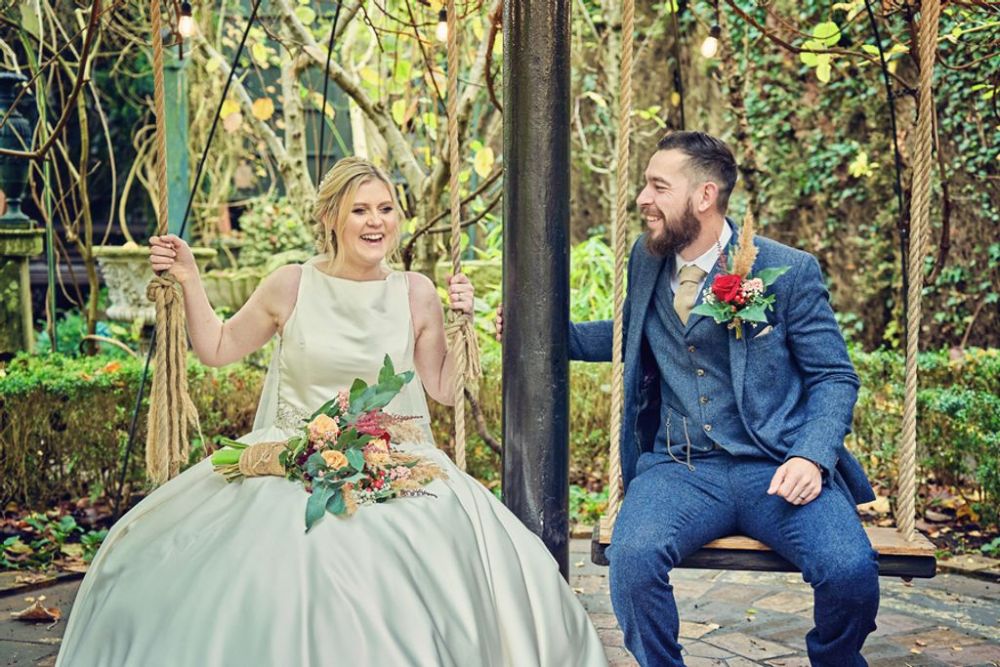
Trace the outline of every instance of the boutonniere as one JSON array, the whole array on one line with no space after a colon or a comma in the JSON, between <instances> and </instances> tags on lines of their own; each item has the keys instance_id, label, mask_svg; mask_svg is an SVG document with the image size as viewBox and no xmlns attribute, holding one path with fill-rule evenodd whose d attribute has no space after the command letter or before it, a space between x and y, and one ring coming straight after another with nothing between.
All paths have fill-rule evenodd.
<instances>
[{"instance_id":1,"label":"boutonniere","mask_svg":"<svg viewBox=\"0 0 1000 667\"><path fill-rule=\"evenodd\" d=\"M740 231L738 246L732 258L727 259L723 249L719 247L720 272L704 292L703 302L691 310L692 314L711 316L718 324L729 323L727 328L735 330L736 339L741 339L744 322L767 323L766 311L773 309L775 295L766 293L767 288L791 267L786 266L763 269L755 274L750 274L759 249L754 244L754 218L748 210Z\"/></svg>"}]
</instances>

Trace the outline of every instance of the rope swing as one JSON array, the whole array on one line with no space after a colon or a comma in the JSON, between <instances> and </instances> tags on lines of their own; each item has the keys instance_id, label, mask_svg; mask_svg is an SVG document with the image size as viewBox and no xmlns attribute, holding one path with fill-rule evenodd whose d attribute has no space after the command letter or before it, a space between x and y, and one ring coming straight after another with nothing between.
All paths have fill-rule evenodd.
<instances>
[{"instance_id":1,"label":"rope swing","mask_svg":"<svg viewBox=\"0 0 1000 667\"><path fill-rule=\"evenodd\" d=\"M917 366L921 313L921 293L924 280L923 269L929 225L934 114L933 80L940 12L940 0L927 0L922 4L918 32L919 63L918 112L915 139L911 210L912 232L904 271L907 282L905 384L904 409L898 460L898 502L895 510L896 528L867 528L866 532L880 555L880 573L884 575L931 577L935 572L934 545L915 530L916 500L916 468ZM614 261L614 310L612 388L608 508L595 532L592 556L595 563L608 564L603 550L612 542L614 525L622 500L622 484L620 463L620 435L623 395L623 325L625 258L625 239L627 231L628 147L629 121L632 110L631 83L633 50L634 0L623 0L623 6L617 165L617 212L613 229ZM786 571L792 566L761 543L742 536L730 536L713 542L686 559L682 566Z\"/></svg>"},{"instance_id":2,"label":"rope swing","mask_svg":"<svg viewBox=\"0 0 1000 667\"><path fill-rule=\"evenodd\" d=\"M463 472L466 468L465 387L477 387L481 372L476 334L472 317L449 309L446 327L449 354L453 354L454 366L454 383L453 387L455 438L455 463ZM456 13L455 0L448 0L446 5L447 23L447 110L449 165L450 223L451 230L450 245L452 268L452 275L458 275L461 271L461 202L459 186L460 152L457 111L458 83L458 25Z\"/></svg>"},{"instance_id":3,"label":"rope swing","mask_svg":"<svg viewBox=\"0 0 1000 667\"><path fill-rule=\"evenodd\" d=\"M919 77L918 82L918 111L914 155L914 171L912 183L911 216L912 230L908 255L908 279L904 409L902 427L902 439L899 456L899 500L896 510L897 526L909 542L915 540L916 488L916 437L919 336L921 313L921 297L924 279L923 268L929 224L934 113L932 80L936 53L940 11L940 0L925 0L922 5L918 36Z\"/></svg>"},{"instance_id":4,"label":"rope swing","mask_svg":"<svg viewBox=\"0 0 1000 667\"><path fill-rule=\"evenodd\" d=\"M150 480L158 485L179 474L181 465L187 461L189 454L188 426L198 427L198 414L188 392L186 357L187 345L183 295L179 284L170 274L155 276L147 287L147 298L155 304L155 364L153 381L151 385L146 452L146 471ZM159 0L154 0L151 4L154 86L155 133L157 156L157 235L168 233L168 204L163 57L162 20Z\"/></svg>"},{"instance_id":5,"label":"rope swing","mask_svg":"<svg viewBox=\"0 0 1000 667\"><path fill-rule=\"evenodd\" d=\"M624 284L628 226L629 163L630 156L629 145L632 105L632 81L634 14L634 0L624 0L622 8L622 53L619 77L620 83L617 143L616 176L616 215L612 233L614 254L613 291L613 331L611 417L609 463L609 486L607 519L612 530L621 505L623 484L620 461L620 436L624 390L623 327L625 292Z\"/></svg>"}]
</instances>

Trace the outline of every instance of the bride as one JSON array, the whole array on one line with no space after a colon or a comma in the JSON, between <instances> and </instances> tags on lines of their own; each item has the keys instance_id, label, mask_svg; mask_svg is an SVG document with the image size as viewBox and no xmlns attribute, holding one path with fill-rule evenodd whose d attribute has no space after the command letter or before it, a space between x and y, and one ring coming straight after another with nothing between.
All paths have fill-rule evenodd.
<instances>
[{"instance_id":1,"label":"bride","mask_svg":"<svg viewBox=\"0 0 1000 667\"><path fill-rule=\"evenodd\" d=\"M301 487L280 477L256 477L229 484L204 460L152 493L115 524L81 585L57 661L58 666L334 665L575 667L607 664L597 634L542 542L480 484L457 469L431 442L425 391L438 401L449 404L453 362L446 352L442 309L433 283L420 274L391 271L385 260L398 244L401 220L393 188L384 172L364 160L346 157L335 165L321 183L314 212L322 253L303 265L286 266L270 275L235 316L223 323L213 313L188 246L174 235L150 238L152 269L169 271L183 286L190 341L201 362L215 367L234 362L279 336L252 431L240 440L249 443L282 440L294 434L308 415L358 377L373 382L387 353L398 371L415 370L417 375L385 410L418 417L428 441L402 445L442 466L449 476L426 487L433 494L364 507L347 520L327 514L306 534L302 518L308 496ZM473 289L465 275L449 280L450 307L471 314Z\"/></svg>"}]
</instances>

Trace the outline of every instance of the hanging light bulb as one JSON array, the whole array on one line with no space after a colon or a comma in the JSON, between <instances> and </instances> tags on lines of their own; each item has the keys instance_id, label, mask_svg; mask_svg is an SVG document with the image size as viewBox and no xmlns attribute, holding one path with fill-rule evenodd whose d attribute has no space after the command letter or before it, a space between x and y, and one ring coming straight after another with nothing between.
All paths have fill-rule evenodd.
<instances>
[{"instance_id":1,"label":"hanging light bulb","mask_svg":"<svg viewBox=\"0 0 1000 667\"><path fill-rule=\"evenodd\" d=\"M189 38L195 33L196 27L192 14L192 8L190 3L186 0L181 3L180 13L178 23L178 33L184 38Z\"/></svg>"},{"instance_id":2,"label":"hanging light bulb","mask_svg":"<svg viewBox=\"0 0 1000 667\"><path fill-rule=\"evenodd\" d=\"M710 30L709 36L705 39L700 48L701 55L706 58L713 58L717 54L719 45L719 37L721 34L721 29L719 25L713 25Z\"/></svg>"},{"instance_id":3,"label":"hanging light bulb","mask_svg":"<svg viewBox=\"0 0 1000 667\"><path fill-rule=\"evenodd\" d=\"M446 42L448 38L447 9L443 8L439 10L438 19L438 23L436 29L436 38L441 42Z\"/></svg>"}]
</instances>

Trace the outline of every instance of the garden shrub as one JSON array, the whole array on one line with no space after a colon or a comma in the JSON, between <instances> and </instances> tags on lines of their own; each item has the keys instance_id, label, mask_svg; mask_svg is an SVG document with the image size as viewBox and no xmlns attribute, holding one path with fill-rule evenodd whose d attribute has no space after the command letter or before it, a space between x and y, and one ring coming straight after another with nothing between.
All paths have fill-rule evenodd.
<instances>
[{"instance_id":1,"label":"garden shrub","mask_svg":"<svg viewBox=\"0 0 1000 667\"><path fill-rule=\"evenodd\" d=\"M59 354L39 356L20 355L0 370L0 500L41 508L62 499L96 495L115 488L127 441L132 411L143 367L143 360L100 356L78 358ZM188 365L189 390L200 416L202 430L206 437L220 434L235 437L250 430L263 376L262 370L242 363L221 369L207 368L191 358ZM128 482L142 485L148 381L127 477Z\"/></svg>"}]
</instances>

